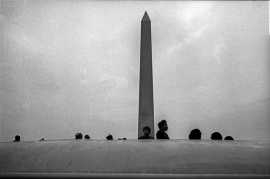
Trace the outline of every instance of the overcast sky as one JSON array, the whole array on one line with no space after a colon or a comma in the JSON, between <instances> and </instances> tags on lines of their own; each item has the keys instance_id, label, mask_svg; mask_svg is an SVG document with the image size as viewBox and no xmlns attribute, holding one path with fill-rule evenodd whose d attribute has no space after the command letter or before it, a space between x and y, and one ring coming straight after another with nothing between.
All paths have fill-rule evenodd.
<instances>
[{"instance_id":1,"label":"overcast sky","mask_svg":"<svg viewBox=\"0 0 270 179\"><path fill-rule=\"evenodd\" d=\"M168 135L173 139L187 139L191 129L200 128L203 139L209 139L213 132L220 132L223 137L230 135L237 140L269 140L270 126L269 36L269 2L238 1L209 1L111 1L47 1L1 1L1 130L0 141L13 141L15 135L20 135L22 141L33 141L41 139L73 139L76 132L90 135L91 139L104 139L110 132L115 139L124 137L136 140L138 127L140 30L141 20L146 10L151 20L152 33L155 133L158 129L156 124L163 119L168 120Z\"/></svg>"}]
</instances>

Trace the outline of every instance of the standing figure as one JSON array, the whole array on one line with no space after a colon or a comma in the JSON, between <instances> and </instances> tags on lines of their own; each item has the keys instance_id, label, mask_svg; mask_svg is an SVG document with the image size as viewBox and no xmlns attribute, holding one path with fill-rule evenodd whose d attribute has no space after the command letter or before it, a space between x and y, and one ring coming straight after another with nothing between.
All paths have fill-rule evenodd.
<instances>
[{"instance_id":1,"label":"standing figure","mask_svg":"<svg viewBox=\"0 0 270 179\"><path fill-rule=\"evenodd\" d=\"M156 134L156 138L159 139L170 139L168 135L165 131L169 130L168 129L167 123L165 119L161 121L158 123L159 130L160 129Z\"/></svg>"},{"instance_id":2,"label":"standing figure","mask_svg":"<svg viewBox=\"0 0 270 179\"><path fill-rule=\"evenodd\" d=\"M222 140L222 136L219 132L215 132L211 135L211 139L214 140Z\"/></svg>"},{"instance_id":3,"label":"standing figure","mask_svg":"<svg viewBox=\"0 0 270 179\"><path fill-rule=\"evenodd\" d=\"M113 136L110 134L108 134L107 138L106 136L107 140L113 140Z\"/></svg>"},{"instance_id":4,"label":"standing figure","mask_svg":"<svg viewBox=\"0 0 270 179\"><path fill-rule=\"evenodd\" d=\"M155 139L153 137L149 136L151 132L151 128L147 126L146 125L143 129L144 136L142 136L138 139Z\"/></svg>"},{"instance_id":5,"label":"standing figure","mask_svg":"<svg viewBox=\"0 0 270 179\"><path fill-rule=\"evenodd\" d=\"M82 133L76 133L75 135L75 139L82 139L83 137Z\"/></svg>"},{"instance_id":6,"label":"standing figure","mask_svg":"<svg viewBox=\"0 0 270 179\"><path fill-rule=\"evenodd\" d=\"M15 139L13 142L19 142L20 141L20 137L21 136L17 135L16 134Z\"/></svg>"},{"instance_id":7,"label":"standing figure","mask_svg":"<svg viewBox=\"0 0 270 179\"><path fill-rule=\"evenodd\" d=\"M233 137L229 136L227 136L223 139L226 140L234 140Z\"/></svg>"},{"instance_id":8,"label":"standing figure","mask_svg":"<svg viewBox=\"0 0 270 179\"><path fill-rule=\"evenodd\" d=\"M194 129L190 132L189 139L199 139L200 141L201 137L201 133L202 134L200 130L198 129Z\"/></svg>"}]
</instances>

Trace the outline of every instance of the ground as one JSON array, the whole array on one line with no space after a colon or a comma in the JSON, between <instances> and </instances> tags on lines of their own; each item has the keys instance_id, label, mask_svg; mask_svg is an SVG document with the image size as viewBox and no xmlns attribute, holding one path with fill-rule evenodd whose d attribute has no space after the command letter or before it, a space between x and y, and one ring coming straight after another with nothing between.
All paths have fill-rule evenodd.
<instances>
[{"instance_id":1,"label":"ground","mask_svg":"<svg viewBox=\"0 0 270 179\"><path fill-rule=\"evenodd\" d=\"M269 154L270 145L269 141L234 141L188 140L116 140L109 141L103 140L87 140L83 139L79 140L63 140L28 142L10 142L0 143L0 175L18 173L22 174L27 173L42 174L55 174L60 173L64 174L75 173L82 175L93 174L103 174L146 175L157 175L161 174L165 176L168 174L171 176L176 175L230 175L255 175L270 176L270 152Z\"/></svg>"}]
</instances>

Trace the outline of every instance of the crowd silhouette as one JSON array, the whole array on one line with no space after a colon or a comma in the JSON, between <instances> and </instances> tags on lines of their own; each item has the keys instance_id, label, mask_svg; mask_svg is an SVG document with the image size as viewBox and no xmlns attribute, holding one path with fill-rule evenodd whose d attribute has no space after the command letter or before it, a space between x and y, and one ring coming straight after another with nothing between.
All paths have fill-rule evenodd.
<instances>
[{"instance_id":1,"label":"crowd silhouette","mask_svg":"<svg viewBox=\"0 0 270 179\"><path fill-rule=\"evenodd\" d=\"M147 126L146 125L143 129L144 136L139 137L139 139L155 139L153 137L149 136L151 132L151 128Z\"/></svg>"},{"instance_id":2,"label":"crowd silhouette","mask_svg":"<svg viewBox=\"0 0 270 179\"><path fill-rule=\"evenodd\" d=\"M214 132L213 134L212 132L211 139L214 140L222 140L222 135L218 132Z\"/></svg>"},{"instance_id":3,"label":"crowd silhouette","mask_svg":"<svg viewBox=\"0 0 270 179\"><path fill-rule=\"evenodd\" d=\"M82 139L83 137L82 133L76 133L75 135L75 139Z\"/></svg>"},{"instance_id":4,"label":"crowd silhouette","mask_svg":"<svg viewBox=\"0 0 270 179\"><path fill-rule=\"evenodd\" d=\"M170 139L169 136L166 131L168 131L168 125L166 120L164 119L158 123L158 127L159 129L156 134L156 139ZM190 141L191 140L201 140L201 136L202 134L200 130L196 128L192 130L191 131L188 137ZM143 129L143 133L145 134L137 139L153 139L155 138L150 136L151 132L151 128L149 126L145 126ZM211 135L210 139L215 140L223 140L222 135L218 132L213 132ZM75 134L75 139L83 139L83 134L80 132L79 132ZM15 139L13 142L20 142L20 136L16 134ZM110 134L108 134L106 138L108 140L113 140L113 136ZM232 136L226 136L224 139L225 140L234 140ZM90 139L90 137L87 133L84 137L86 139ZM118 138L118 140L128 140L125 138ZM38 141L44 141L44 138L43 138Z\"/></svg>"},{"instance_id":5,"label":"crowd silhouette","mask_svg":"<svg viewBox=\"0 0 270 179\"><path fill-rule=\"evenodd\" d=\"M223 139L226 140L234 140L231 136L227 136Z\"/></svg>"},{"instance_id":6,"label":"crowd silhouette","mask_svg":"<svg viewBox=\"0 0 270 179\"><path fill-rule=\"evenodd\" d=\"M16 134L15 139L13 142L19 142L20 141L20 137L21 136L17 135Z\"/></svg>"},{"instance_id":7,"label":"crowd silhouette","mask_svg":"<svg viewBox=\"0 0 270 179\"><path fill-rule=\"evenodd\" d=\"M200 130L198 129L194 129L190 132L189 139L201 139L201 134L202 134Z\"/></svg>"},{"instance_id":8,"label":"crowd silhouette","mask_svg":"<svg viewBox=\"0 0 270 179\"><path fill-rule=\"evenodd\" d=\"M108 134L107 138L106 136L107 140L113 140L113 136L110 134Z\"/></svg>"},{"instance_id":9,"label":"crowd silhouette","mask_svg":"<svg viewBox=\"0 0 270 179\"><path fill-rule=\"evenodd\" d=\"M159 139L170 139L168 135L165 131L169 130L168 129L167 121L165 119L161 121L158 123L159 130L156 134L156 138Z\"/></svg>"},{"instance_id":10,"label":"crowd silhouette","mask_svg":"<svg viewBox=\"0 0 270 179\"><path fill-rule=\"evenodd\" d=\"M166 132L168 129L168 125L166 119L162 120L158 123L159 130L156 134L156 138L159 139L170 139L167 133ZM191 140L201 140L201 134L202 134L200 130L196 128L196 129L191 130L191 131L188 138ZM143 129L144 136L139 137L138 139L154 139L154 138L149 136L149 135L151 132L151 128L147 126L146 125ZM210 138L213 140L222 140L222 135L218 132L213 132ZM230 136L226 136L224 140L235 140Z\"/></svg>"}]
</instances>

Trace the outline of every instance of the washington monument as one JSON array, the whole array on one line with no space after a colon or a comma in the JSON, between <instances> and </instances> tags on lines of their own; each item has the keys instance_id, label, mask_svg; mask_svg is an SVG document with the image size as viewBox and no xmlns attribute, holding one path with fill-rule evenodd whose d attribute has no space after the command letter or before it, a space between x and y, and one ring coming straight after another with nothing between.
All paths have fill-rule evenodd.
<instances>
[{"instance_id":1,"label":"washington monument","mask_svg":"<svg viewBox=\"0 0 270 179\"><path fill-rule=\"evenodd\" d=\"M139 106L138 127L138 137L143 136L143 128L148 125L151 129L151 131L150 136L155 138L154 123L154 113L153 92L153 84L152 63L152 56L151 35L151 21L146 11L141 21L141 33L140 66L140 72L139 93Z\"/></svg>"}]
</instances>

